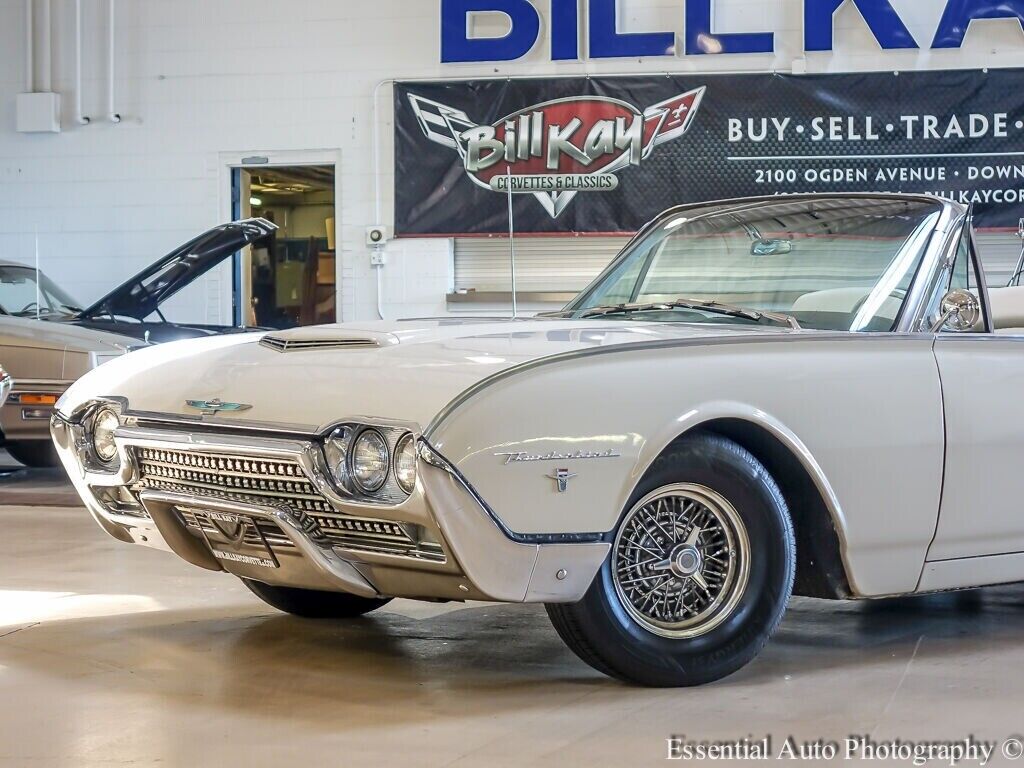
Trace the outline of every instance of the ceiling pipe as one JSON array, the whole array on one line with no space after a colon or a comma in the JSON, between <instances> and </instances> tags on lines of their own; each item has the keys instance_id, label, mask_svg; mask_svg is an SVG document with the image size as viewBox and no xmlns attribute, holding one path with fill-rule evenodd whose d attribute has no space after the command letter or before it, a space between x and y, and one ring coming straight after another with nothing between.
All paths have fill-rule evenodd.
<instances>
[{"instance_id":1,"label":"ceiling pipe","mask_svg":"<svg viewBox=\"0 0 1024 768\"><path fill-rule=\"evenodd\" d=\"M33 0L25 0L24 4L25 8L25 93L32 93L34 90L34 30L33 19L34 13Z\"/></svg>"},{"instance_id":2,"label":"ceiling pipe","mask_svg":"<svg viewBox=\"0 0 1024 768\"><path fill-rule=\"evenodd\" d=\"M108 91L108 112L107 116L110 122L115 123L121 123L121 115L115 111L115 15L116 5L115 0L108 0L108 17L109 27L108 52L109 56L108 63L109 86Z\"/></svg>"},{"instance_id":3,"label":"ceiling pipe","mask_svg":"<svg viewBox=\"0 0 1024 768\"><path fill-rule=\"evenodd\" d=\"M82 100L82 15L81 0L75 0L74 12L75 32L75 121L82 126L90 124L90 118L83 115Z\"/></svg>"},{"instance_id":4,"label":"ceiling pipe","mask_svg":"<svg viewBox=\"0 0 1024 768\"><path fill-rule=\"evenodd\" d=\"M41 37L42 45L40 81L41 91L47 93L52 92L52 61L51 38L51 10L52 4L51 0L43 0L42 11Z\"/></svg>"}]
</instances>

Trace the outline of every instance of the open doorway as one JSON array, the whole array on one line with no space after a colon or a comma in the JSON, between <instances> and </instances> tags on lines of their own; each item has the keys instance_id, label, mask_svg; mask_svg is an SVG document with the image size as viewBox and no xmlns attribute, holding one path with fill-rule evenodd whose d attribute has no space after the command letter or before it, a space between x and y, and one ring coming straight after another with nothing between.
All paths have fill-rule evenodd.
<instances>
[{"instance_id":1,"label":"open doorway","mask_svg":"<svg viewBox=\"0 0 1024 768\"><path fill-rule=\"evenodd\" d=\"M233 196L241 218L260 217L273 222L279 229L270 245L252 249L242 255L236 288L239 299L237 309L245 325L272 328L286 328L336 322L335 167L328 165L237 167L233 176Z\"/></svg>"}]
</instances>

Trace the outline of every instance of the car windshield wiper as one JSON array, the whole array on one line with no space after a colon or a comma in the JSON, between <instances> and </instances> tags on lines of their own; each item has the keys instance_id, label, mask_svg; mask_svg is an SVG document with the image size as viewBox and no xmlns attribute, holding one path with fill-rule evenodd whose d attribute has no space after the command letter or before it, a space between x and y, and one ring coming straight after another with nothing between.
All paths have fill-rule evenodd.
<instances>
[{"instance_id":1,"label":"car windshield wiper","mask_svg":"<svg viewBox=\"0 0 1024 768\"><path fill-rule=\"evenodd\" d=\"M795 317L782 313L749 309L719 302L684 298L665 302L639 303L593 307L582 312L579 318L588 318L648 311L665 311L675 309L690 309L729 316L738 317L757 322L765 319L800 331L801 327Z\"/></svg>"}]
</instances>

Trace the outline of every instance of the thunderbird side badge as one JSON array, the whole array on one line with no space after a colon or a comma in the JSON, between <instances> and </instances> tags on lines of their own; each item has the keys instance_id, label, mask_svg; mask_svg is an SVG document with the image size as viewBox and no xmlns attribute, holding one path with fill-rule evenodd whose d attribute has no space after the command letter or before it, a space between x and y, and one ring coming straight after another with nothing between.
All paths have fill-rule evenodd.
<instances>
[{"instance_id":1,"label":"thunderbird side badge","mask_svg":"<svg viewBox=\"0 0 1024 768\"><path fill-rule=\"evenodd\" d=\"M210 400L186 400L186 406L201 411L203 415L215 415L221 412L238 412L247 411L253 407L249 404L224 402L218 398Z\"/></svg>"},{"instance_id":2,"label":"thunderbird side badge","mask_svg":"<svg viewBox=\"0 0 1024 768\"><path fill-rule=\"evenodd\" d=\"M558 493L563 493L567 492L569 480L577 477L577 474L572 472L567 468L558 468L546 476L555 481Z\"/></svg>"}]
</instances>

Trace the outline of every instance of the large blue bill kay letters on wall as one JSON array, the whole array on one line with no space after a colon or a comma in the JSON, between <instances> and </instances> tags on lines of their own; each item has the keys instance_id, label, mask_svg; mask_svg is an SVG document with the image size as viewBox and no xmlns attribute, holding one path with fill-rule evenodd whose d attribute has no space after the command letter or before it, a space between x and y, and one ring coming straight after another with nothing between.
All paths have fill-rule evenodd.
<instances>
[{"instance_id":1,"label":"large blue bill kay letters on wall","mask_svg":"<svg viewBox=\"0 0 1024 768\"><path fill-rule=\"evenodd\" d=\"M585 0L587 13L581 14L581 0L550 0L550 13L546 30L534 0L441 0L441 60L447 63L515 60L529 53L546 33L550 36L548 52L553 61L584 58L645 57L742 53L772 53L775 49L774 33L769 30L755 33L725 33L712 31L713 0L679 0L681 28L685 28L683 50L677 52L675 32L670 30L623 34L617 27L619 0ZM932 40L917 41L889 0L805 0L803 9L804 45L806 51L825 51L833 49L833 16L846 1L854 4L882 49L960 48L972 20L1008 18L1024 22L1024 0L948 0ZM469 19L478 13L502 13L510 24L507 34L494 38L472 37ZM585 33L585 50L580 47L581 31Z\"/></svg>"}]
</instances>

